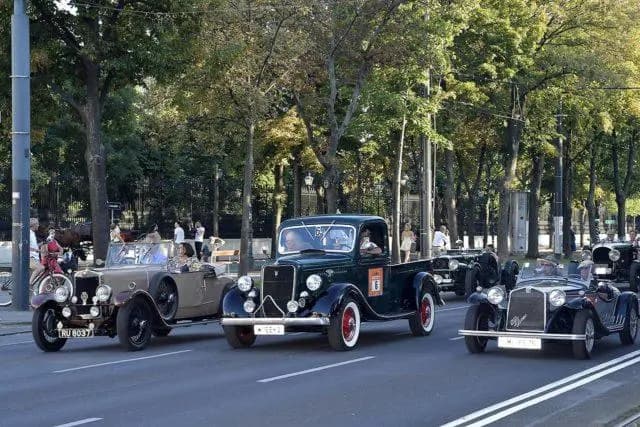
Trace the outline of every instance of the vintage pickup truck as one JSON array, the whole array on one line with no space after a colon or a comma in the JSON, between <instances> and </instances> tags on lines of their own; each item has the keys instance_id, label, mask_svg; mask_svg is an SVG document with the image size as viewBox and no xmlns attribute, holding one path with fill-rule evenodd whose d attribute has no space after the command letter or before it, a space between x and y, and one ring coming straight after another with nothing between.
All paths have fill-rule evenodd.
<instances>
[{"instance_id":1,"label":"vintage pickup truck","mask_svg":"<svg viewBox=\"0 0 640 427\"><path fill-rule=\"evenodd\" d=\"M365 321L385 321L407 319L413 336L428 336L434 327L435 306L443 304L437 285L429 271L429 261L423 260L396 265L391 263L387 225L381 217L360 215L324 215L286 220L282 223L277 234L278 244L275 264L263 267L261 274L261 283L257 285L249 275L238 278L236 285L224 296L222 324L229 344L235 348L250 347L258 335L280 335L295 331L327 333L330 346L336 350L351 350L357 345L361 323Z\"/></svg>"}]
</instances>

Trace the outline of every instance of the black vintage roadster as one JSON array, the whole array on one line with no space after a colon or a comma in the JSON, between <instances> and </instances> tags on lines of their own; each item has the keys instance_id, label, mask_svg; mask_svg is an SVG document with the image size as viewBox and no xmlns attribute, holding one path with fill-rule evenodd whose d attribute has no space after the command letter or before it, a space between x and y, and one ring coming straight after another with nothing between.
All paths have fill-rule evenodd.
<instances>
[{"instance_id":1,"label":"black vintage roadster","mask_svg":"<svg viewBox=\"0 0 640 427\"><path fill-rule=\"evenodd\" d=\"M635 342L638 326L638 299L634 292L621 292L609 282L597 282L592 275L592 264L588 262L580 270L575 262L566 269L562 266L550 268L541 266L525 267L520 274L516 287L507 295L502 287L494 287L489 290L475 293L470 299L471 304L466 315L464 329L458 332L464 336L468 352L477 353L485 351L488 340L497 340L498 348L541 350L545 342L555 340L570 341L575 358L585 359L590 357L596 340L618 332L622 344L629 345Z\"/></svg>"}]
</instances>

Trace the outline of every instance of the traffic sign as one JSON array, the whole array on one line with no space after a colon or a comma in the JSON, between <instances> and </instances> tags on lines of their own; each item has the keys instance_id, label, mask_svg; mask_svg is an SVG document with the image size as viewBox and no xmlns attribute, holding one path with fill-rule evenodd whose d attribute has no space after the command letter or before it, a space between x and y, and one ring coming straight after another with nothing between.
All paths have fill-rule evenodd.
<instances>
[{"instance_id":1,"label":"traffic sign","mask_svg":"<svg viewBox=\"0 0 640 427\"><path fill-rule=\"evenodd\" d=\"M113 210L120 209L121 209L121 203L119 202L107 202L107 207L110 209L115 209Z\"/></svg>"}]
</instances>

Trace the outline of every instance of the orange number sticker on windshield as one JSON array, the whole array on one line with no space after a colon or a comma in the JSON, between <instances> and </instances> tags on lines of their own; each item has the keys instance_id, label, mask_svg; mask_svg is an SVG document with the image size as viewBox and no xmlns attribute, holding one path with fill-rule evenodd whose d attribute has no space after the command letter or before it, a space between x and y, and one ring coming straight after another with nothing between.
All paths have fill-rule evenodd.
<instances>
[{"instance_id":1,"label":"orange number sticker on windshield","mask_svg":"<svg viewBox=\"0 0 640 427\"><path fill-rule=\"evenodd\" d=\"M383 291L383 268L372 268L368 270L369 284L368 289L368 296L371 297L378 296L382 295Z\"/></svg>"}]
</instances>

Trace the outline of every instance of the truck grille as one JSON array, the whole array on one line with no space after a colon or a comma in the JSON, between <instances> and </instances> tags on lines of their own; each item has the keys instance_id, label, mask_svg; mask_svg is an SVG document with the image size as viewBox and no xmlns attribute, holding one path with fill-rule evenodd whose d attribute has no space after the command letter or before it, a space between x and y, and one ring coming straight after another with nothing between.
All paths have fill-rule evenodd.
<instances>
[{"instance_id":1,"label":"truck grille","mask_svg":"<svg viewBox=\"0 0 640 427\"><path fill-rule=\"evenodd\" d=\"M262 294L263 303L262 308L264 315L268 317L280 317L287 313L286 304L292 299L295 283L295 270L293 266L266 266L263 271Z\"/></svg>"},{"instance_id":2,"label":"truck grille","mask_svg":"<svg viewBox=\"0 0 640 427\"><path fill-rule=\"evenodd\" d=\"M515 331L538 331L543 332L545 328L546 318L546 297L545 293L534 288L520 288L511 292L508 305L506 330Z\"/></svg>"},{"instance_id":3,"label":"truck grille","mask_svg":"<svg viewBox=\"0 0 640 427\"><path fill-rule=\"evenodd\" d=\"M449 260L446 258L438 258L434 259L432 264L434 270L448 270L449 268Z\"/></svg>"},{"instance_id":4,"label":"truck grille","mask_svg":"<svg viewBox=\"0 0 640 427\"><path fill-rule=\"evenodd\" d=\"M610 261L609 256L610 248L606 247L598 247L600 248L595 248L593 252L593 262L596 264L605 264L609 266L611 266L612 262Z\"/></svg>"}]
</instances>

